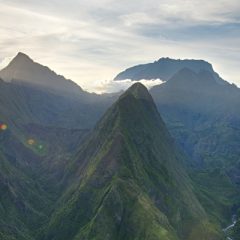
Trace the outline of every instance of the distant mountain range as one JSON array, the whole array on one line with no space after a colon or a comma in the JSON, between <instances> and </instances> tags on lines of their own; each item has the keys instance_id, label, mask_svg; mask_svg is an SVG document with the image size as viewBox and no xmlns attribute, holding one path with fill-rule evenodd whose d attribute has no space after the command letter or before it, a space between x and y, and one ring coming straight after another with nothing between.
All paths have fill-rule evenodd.
<instances>
[{"instance_id":1,"label":"distant mountain range","mask_svg":"<svg viewBox=\"0 0 240 240\"><path fill-rule=\"evenodd\" d=\"M168 58L160 58L159 60L152 63L144 64L139 65L131 67L118 74L113 80L119 80L130 79L136 81L143 79L151 80L152 79L160 79L164 81L167 81L175 75L179 71L182 69L187 68L191 70L196 73L198 73L201 71L207 71L211 73L216 81L220 84L226 84L226 81L221 78L213 69L211 64L203 60L193 60L191 59L179 60Z\"/></svg>"},{"instance_id":2,"label":"distant mountain range","mask_svg":"<svg viewBox=\"0 0 240 240\"><path fill-rule=\"evenodd\" d=\"M224 233L220 230L231 223L231 215L236 214L240 204L240 137L240 90L234 85L222 80L209 63L198 60L174 60L165 58L141 68L141 74L134 80L160 78L166 81L152 88L149 93L142 84L136 83L123 94L99 95L86 92L70 80L56 74L48 68L36 63L23 53L19 53L6 68L0 71L0 149L0 239L7 240L79 240L131 239L196 240L217 240L224 239ZM239 231L237 223L234 230L235 237Z\"/></svg>"},{"instance_id":3,"label":"distant mountain range","mask_svg":"<svg viewBox=\"0 0 240 240\"><path fill-rule=\"evenodd\" d=\"M162 58L155 62L132 67L120 73L116 76L115 80L131 79L133 82L142 79L154 79L159 78L167 81L160 85L154 86L150 91L162 116L168 127L171 133L180 145L198 166L208 164L216 167L228 165L227 172L234 182L240 183L240 173L238 160L240 145L239 132L240 128L240 89L233 84L231 84L222 79L213 69L212 65L205 61L201 60L178 60L167 58Z\"/></svg>"}]
</instances>

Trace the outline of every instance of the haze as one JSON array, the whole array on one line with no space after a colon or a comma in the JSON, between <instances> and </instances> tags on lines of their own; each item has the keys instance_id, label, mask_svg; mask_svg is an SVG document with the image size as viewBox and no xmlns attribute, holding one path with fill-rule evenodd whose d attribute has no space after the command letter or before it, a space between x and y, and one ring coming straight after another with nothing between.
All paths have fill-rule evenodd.
<instances>
[{"instance_id":1,"label":"haze","mask_svg":"<svg viewBox=\"0 0 240 240\"><path fill-rule=\"evenodd\" d=\"M55 71L76 82L84 88L93 91L104 82L109 81L122 70L133 65L155 61L161 57L204 59L212 63L215 69L225 79L240 86L239 70L240 52L240 19L239 15L240 9L240 4L238 0L199 1L191 0L182 1L174 0L170 1L144 0L121 1L105 0L100 1L92 0L70 0L66 1L46 0L41 1L29 0L22 1L12 0L0 0L0 68L4 67L19 51L26 53L36 61L48 66Z\"/></svg>"}]
</instances>

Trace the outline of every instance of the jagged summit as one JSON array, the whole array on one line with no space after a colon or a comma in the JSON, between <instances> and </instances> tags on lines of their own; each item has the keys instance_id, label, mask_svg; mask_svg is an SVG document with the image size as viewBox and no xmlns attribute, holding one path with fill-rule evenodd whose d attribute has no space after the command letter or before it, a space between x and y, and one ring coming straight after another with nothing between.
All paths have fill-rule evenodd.
<instances>
[{"instance_id":1,"label":"jagged summit","mask_svg":"<svg viewBox=\"0 0 240 240\"><path fill-rule=\"evenodd\" d=\"M152 97L149 92L148 90L142 83L138 82L136 83L135 83L121 96L123 97L128 94L132 94L136 99L142 99L150 101L153 101Z\"/></svg>"},{"instance_id":2,"label":"jagged summit","mask_svg":"<svg viewBox=\"0 0 240 240\"><path fill-rule=\"evenodd\" d=\"M13 81L26 83L37 86L43 87L49 90L53 91L57 93L72 94L77 94L82 90L78 85L71 81L66 79L62 76L57 74L53 71L47 67L40 64L34 61L27 55L25 53L19 52L12 60L9 65L0 71L0 76L4 81L11 82Z\"/></svg>"},{"instance_id":3,"label":"jagged summit","mask_svg":"<svg viewBox=\"0 0 240 240\"><path fill-rule=\"evenodd\" d=\"M33 62L33 60L26 54L22 52L18 52L16 56L13 58L11 62L18 61L24 61L22 60Z\"/></svg>"},{"instance_id":4,"label":"jagged summit","mask_svg":"<svg viewBox=\"0 0 240 240\"><path fill-rule=\"evenodd\" d=\"M119 130L120 128L133 129L137 122L140 127L140 121L143 125L150 122L155 126L160 124L162 130L164 129L163 135L169 136L165 129L165 125L162 120L158 112L155 104L151 95L146 87L142 83L137 82L127 89L112 106L105 115L105 116L98 126L102 130L104 123L108 122L107 124L113 120L118 124L117 129ZM146 120L144 124L144 120ZM118 121L115 120L118 119Z\"/></svg>"},{"instance_id":5,"label":"jagged summit","mask_svg":"<svg viewBox=\"0 0 240 240\"><path fill-rule=\"evenodd\" d=\"M125 127L133 122L140 122L141 116L143 120L144 117L154 116L153 122L159 122L164 125L160 116L157 110L154 102L151 95L146 87L141 83L137 82L127 89L112 106L103 117L101 121L98 123L97 128L100 129L105 129L105 124L110 125L118 124L117 129ZM109 123L115 120L115 123L109 124ZM146 112L151 115L145 114Z\"/></svg>"},{"instance_id":6,"label":"jagged summit","mask_svg":"<svg viewBox=\"0 0 240 240\"><path fill-rule=\"evenodd\" d=\"M32 60L27 54L21 52L17 52L19 53L13 58L5 69L11 69L11 71L17 71L17 73L19 73L19 69L23 69L24 70L34 68L32 67L36 64L38 64ZM16 79L19 77L15 74L11 74L7 71L3 69L3 70L0 71L0 73L6 81L10 81L12 80L11 77L15 77L13 78Z\"/></svg>"},{"instance_id":7,"label":"jagged summit","mask_svg":"<svg viewBox=\"0 0 240 240\"><path fill-rule=\"evenodd\" d=\"M119 124L118 127L124 127L133 129L134 126L137 122L139 126L143 124L141 128L145 128L143 121L150 122L155 125L161 125L161 129L165 132L162 134L168 136L166 129L165 131L165 126L158 112L155 104L153 100L151 95L146 87L141 83L135 83L125 91L113 105L105 116L103 123L109 122L113 119L118 119L117 123ZM105 119L108 118L108 120ZM102 124L101 127L102 129Z\"/></svg>"}]
</instances>

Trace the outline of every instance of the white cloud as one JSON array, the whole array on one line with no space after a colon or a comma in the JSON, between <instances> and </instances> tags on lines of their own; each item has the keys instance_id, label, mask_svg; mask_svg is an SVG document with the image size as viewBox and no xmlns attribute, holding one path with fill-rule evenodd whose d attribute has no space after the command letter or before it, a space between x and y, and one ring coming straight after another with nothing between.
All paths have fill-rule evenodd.
<instances>
[{"instance_id":1,"label":"white cloud","mask_svg":"<svg viewBox=\"0 0 240 240\"><path fill-rule=\"evenodd\" d=\"M117 81L109 80L104 81L96 82L96 84L92 89L95 91L93 92L102 93L111 93L115 92L124 91L129 88L132 84L136 82L129 79L125 79L127 80L121 80ZM159 79L145 80L147 79L142 79L137 82L139 82L143 84L149 89L156 85L163 84L161 83L165 82Z\"/></svg>"},{"instance_id":2,"label":"white cloud","mask_svg":"<svg viewBox=\"0 0 240 240\"><path fill-rule=\"evenodd\" d=\"M8 63L12 60L13 56L11 57L5 57L1 59L0 57L0 69L1 69L8 65Z\"/></svg>"}]
</instances>

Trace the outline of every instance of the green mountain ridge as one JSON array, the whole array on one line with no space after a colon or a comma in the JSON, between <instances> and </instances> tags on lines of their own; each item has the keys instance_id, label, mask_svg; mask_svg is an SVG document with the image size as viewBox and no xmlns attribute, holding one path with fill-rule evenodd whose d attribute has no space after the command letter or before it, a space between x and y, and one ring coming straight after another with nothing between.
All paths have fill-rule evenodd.
<instances>
[{"instance_id":1,"label":"green mountain ridge","mask_svg":"<svg viewBox=\"0 0 240 240\"><path fill-rule=\"evenodd\" d=\"M75 158L68 166L65 177L65 183L66 189L57 203L50 221L46 226L45 232L40 239L48 240L61 239L87 240L98 239L132 239L164 239L168 240L187 239L221 239L221 234L216 224L209 221L207 214L195 195L192 182L188 176L184 164L183 155L178 151L163 122L150 95L144 86L137 83L124 93L114 105L109 109L83 144Z\"/></svg>"}]
</instances>

